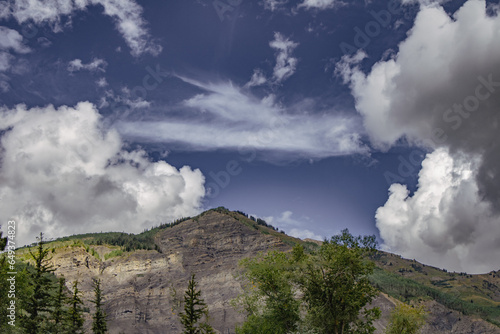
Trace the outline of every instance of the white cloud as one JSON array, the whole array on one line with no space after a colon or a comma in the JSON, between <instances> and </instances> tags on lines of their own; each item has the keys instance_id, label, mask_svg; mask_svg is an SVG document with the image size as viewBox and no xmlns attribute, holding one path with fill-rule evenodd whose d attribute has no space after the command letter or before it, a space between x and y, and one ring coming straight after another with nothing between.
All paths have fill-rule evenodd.
<instances>
[{"instance_id":1,"label":"white cloud","mask_svg":"<svg viewBox=\"0 0 500 334\"><path fill-rule=\"evenodd\" d=\"M319 158L360 153L366 153L366 147L361 143L357 120L349 116L342 115L332 110L314 113L303 110L292 114L275 103L272 96L260 100L253 96L243 93L241 89L230 83L206 84L183 78L183 80L206 91L183 102L184 111L181 117L139 122L122 122L117 125L120 132L126 136L137 137L147 141L166 142L173 144L182 145L183 149L201 150L212 149L254 150L262 153L271 152L274 159L279 159L282 155L295 158Z\"/></svg>"},{"instance_id":2,"label":"white cloud","mask_svg":"<svg viewBox=\"0 0 500 334\"><path fill-rule=\"evenodd\" d=\"M120 93L115 93L115 91L111 89L106 90L100 100L98 107L100 108L107 107L111 107L113 114L108 116L109 119L116 117L121 119L126 117L136 109L142 109L147 108L151 106L151 102L146 100L139 96L137 96L126 86L121 89ZM107 85L105 78L102 78L96 82L99 87L103 87ZM100 85L104 84L104 86Z\"/></svg>"},{"instance_id":3,"label":"white cloud","mask_svg":"<svg viewBox=\"0 0 500 334\"><path fill-rule=\"evenodd\" d=\"M363 60L360 54L357 59L344 59L337 69L350 84L357 110L363 117L365 127L374 146L384 150L404 140L410 143L438 150L427 158L428 162L419 177L420 188L413 198L405 200L405 189L396 185L391 188L392 194L385 207L389 213L395 212L398 204L402 213L393 216L394 224L401 223L405 228L395 230L384 238L386 243L395 247L401 252L414 254L422 247L420 259L441 266L475 271L481 268L498 269L498 262L486 254L498 254L500 235L500 225L490 223L498 219L500 211L500 137L497 130L500 125L500 44L500 16L488 15L485 0L468 0L452 17L439 6L422 6L406 39L400 44L398 53L391 59L377 62L366 75L355 63ZM432 167L437 174L444 167L446 172L436 180L434 188L426 178L432 174ZM476 260L481 246L480 242L492 246L481 260ZM471 212L465 212L448 198L454 198ZM379 215L381 227L388 226L390 220ZM471 243L463 241L459 237L470 232ZM451 160L444 158L441 148L450 152ZM467 167L462 161L464 156L474 163ZM406 251L403 243L395 243L399 237L409 245ZM429 190L437 187L442 190L442 196ZM438 206L426 199L435 195ZM488 244L489 238L498 242ZM441 231L450 231L449 236Z\"/></svg>"},{"instance_id":4,"label":"white cloud","mask_svg":"<svg viewBox=\"0 0 500 334\"><path fill-rule=\"evenodd\" d=\"M21 54L30 52L30 48L23 44L23 38L21 34L14 30L10 29L6 27L0 26L0 50L8 50L10 49L16 52Z\"/></svg>"},{"instance_id":5,"label":"white cloud","mask_svg":"<svg viewBox=\"0 0 500 334\"><path fill-rule=\"evenodd\" d=\"M31 20L36 24L49 23L54 31L59 32L63 30L61 19L64 17L70 19L75 12L83 10L90 6L101 5L104 9L104 14L110 17L114 20L116 28L120 33L131 50L132 56L138 56L145 53L156 55L161 52L161 46L154 42L150 37L145 21L142 17L142 7L133 0L84 0L70 1L48 0L44 1L36 0L16 0L4 5L4 8L0 12L0 18L7 19L12 16L20 24Z\"/></svg>"},{"instance_id":6,"label":"white cloud","mask_svg":"<svg viewBox=\"0 0 500 334\"><path fill-rule=\"evenodd\" d=\"M271 217L273 216L263 218L264 220L280 230L284 230L288 235L298 238L303 239L307 238L322 241L324 238L307 229L302 227L306 224L302 221L297 220L291 216L293 216L293 211L283 211L279 217ZM305 218L303 219L307 221L309 219Z\"/></svg>"},{"instance_id":7,"label":"white cloud","mask_svg":"<svg viewBox=\"0 0 500 334\"><path fill-rule=\"evenodd\" d=\"M12 61L14 57L9 53L0 51L0 72L2 72L7 71L10 67L11 61Z\"/></svg>"},{"instance_id":8,"label":"white cloud","mask_svg":"<svg viewBox=\"0 0 500 334\"><path fill-rule=\"evenodd\" d=\"M490 206L481 199L475 178L475 166L477 159L471 160L467 157L453 159L445 149L438 149L426 157L419 175L418 189L411 197L405 185L393 184L389 190L390 196L385 205L377 210L376 216L377 226L388 250L399 253L408 258L415 258L425 263L437 266L445 266L450 270L483 273L498 269L500 235L499 231L500 217L492 215Z\"/></svg>"},{"instance_id":9,"label":"white cloud","mask_svg":"<svg viewBox=\"0 0 500 334\"><path fill-rule=\"evenodd\" d=\"M341 4L341 2L337 0L305 0L297 7L304 7L307 9L321 9L319 10L329 9L333 8Z\"/></svg>"},{"instance_id":10,"label":"white cloud","mask_svg":"<svg viewBox=\"0 0 500 334\"><path fill-rule=\"evenodd\" d=\"M25 54L31 51L23 42L23 37L16 31L0 25L0 72L4 72L19 73L23 67L22 61L18 61L16 65L16 58L13 53ZM0 73L0 90L3 94L10 90L10 77L4 73Z\"/></svg>"},{"instance_id":11,"label":"white cloud","mask_svg":"<svg viewBox=\"0 0 500 334\"><path fill-rule=\"evenodd\" d=\"M245 86L246 87L250 87L259 86L265 84L267 81L267 79L265 75L262 70L258 69L256 69L253 74L250 80Z\"/></svg>"},{"instance_id":12,"label":"white cloud","mask_svg":"<svg viewBox=\"0 0 500 334\"><path fill-rule=\"evenodd\" d=\"M69 62L68 65L67 70L70 72L75 72L83 70L86 70L92 72L98 71L101 72L105 72L105 68L107 67L107 63L104 59L94 58L90 63L86 64L82 63L82 59L75 59Z\"/></svg>"},{"instance_id":13,"label":"white cloud","mask_svg":"<svg viewBox=\"0 0 500 334\"><path fill-rule=\"evenodd\" d=\"M264 7L264 9L272 11L275 11L280 9L289 2L287 1L289 0L265 0L263 1Z\"/></svg>"},{"instance_id":14,"label":"white cloud","mask_svg":"<svg viewBox=\"0 0 500 334\"><path fill-rule=\"evenodd\" d=\"M19 245L34 241L34 237L41 231L52 237L87 232L114 231L140 232L145 228L183 216L198 214L204 194L204 177L199 170L193 170L188 166L177 169L163 161L151 162L143 150L125 151L117 131L102 129L100 116L93 105L83 101L73 108L64 106L57 109L51 106L28 109L21 104L11 110L3 108L1 112L1 130L6 130L1 139L2 147L0 177L0 221L14 218L18 223L17 237Z\"/></svg>"},{"instance_id":15,"label":"white cloud","mask_svg":"<svg viewBox=\"0 0 500 334\"><path fill-rule=\"evenodd\" d=\"M269 43L270 46L277 51L276 54L276 64L273 71L273 78L276 83L280 83L287 79L295 73L298 60L292 56L292 52L299 44L292 41L284 37L280 32L275 32L274 36L274 40Z\"/></svg>"},{"instance_id":16,"label":"white cloud","mask_svg":"<svg viewBox=\"0 0 500 334\"><path fill-rule=\"evenodd\" d=\"M108 82L107 82L106 78L102 77L103 78L99 78L96 82L97 86L100 87L104 87L108 86Z\"/></svg>"}]
</instances>

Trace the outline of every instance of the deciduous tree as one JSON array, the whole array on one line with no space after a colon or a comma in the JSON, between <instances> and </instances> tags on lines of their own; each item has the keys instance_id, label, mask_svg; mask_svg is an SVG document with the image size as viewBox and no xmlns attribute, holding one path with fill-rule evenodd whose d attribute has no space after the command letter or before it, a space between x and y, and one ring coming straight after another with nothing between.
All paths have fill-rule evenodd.
<instances>
[{"instance_id":1,"label":"deciduous tree","mask_svg":"<svg viewBox=\"0 0 500 334\"><path fill-rule=\"evenodd\" d=\"M416 334L421 328L425 324L425 320L427 316L427 313L422 305L418 307L413 307L409 305L404 303L399 303L391 313L390 322L386 330L386 334Z\"/></svg>"}]
</instances>

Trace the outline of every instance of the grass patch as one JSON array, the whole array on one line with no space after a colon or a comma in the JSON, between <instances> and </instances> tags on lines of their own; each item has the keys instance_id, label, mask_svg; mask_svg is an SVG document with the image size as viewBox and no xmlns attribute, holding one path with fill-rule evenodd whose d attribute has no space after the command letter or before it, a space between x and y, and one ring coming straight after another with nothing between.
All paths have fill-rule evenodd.
<instances>
[{"instance_id":1,"label":"grass patch","mask_svg":"<svg viewBox=\"0 0 500 334\"><path fill-rule=\"evenodd\" d=\"M123 255L124 251L120 249L118 250L114 250L110 252L105 254L104 256L105 260L107 260L111 258L116 257Z\"/></svg>"}]
</instances>

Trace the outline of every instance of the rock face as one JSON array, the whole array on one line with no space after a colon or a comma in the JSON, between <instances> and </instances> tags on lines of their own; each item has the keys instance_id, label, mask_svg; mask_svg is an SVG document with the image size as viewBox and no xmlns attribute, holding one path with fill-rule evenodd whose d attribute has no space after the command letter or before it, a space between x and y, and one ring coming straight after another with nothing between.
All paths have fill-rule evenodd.
<instances>
[{"instance_id":1,"label":"rock face","mask_svg":"<svg viewBox=\"0 0 500 334\"><path fill-rule=\"evenodd\" d=\"M224 334L235 333L235 325L243 321L244 317L233 309L229 302L242 291L240 282L236 279L239 272L238 263L242 258L253 256L262 251L277 250L284 251L292 248L275 235L265 234L239 221L233 216L213 211L208 211L200 216L161 231L155 236L155 240L161 251L136 251L102 261L103 255L112 249L106 246L94 246L94 251L99 254L99 258L93 256L82 246L59 248L53 255L53 262L57 269L55 274L66 276L68 288L75 279L79 280L84 300L89 301L93 298L92 278L101 278L110 334L124 333L129 334L176 334L182 332L178 316L178 302L182 297L191 274L195 274L203 298L208 305L210 313L210 322L217 331ZM437 303L433 302L428 305L431 312L428 325L422 333L500 333L500 329L480 320L462 316L458 312L452 311ZM383 333L395 302L392 298L382 294L372 304L382 309L382 317L375 325L378 333ZM87 313L87 330L91 324L90 313ZM93 309L91 302L85 302L91 313Z\"/></svg>"},{"instance_id":2,"label":"rock face","mask_svg":"<svg viewBox=\"0 0 500 334\"><path fill-rule=\"evenodd\" d=\"M256 255L259 251L280 250L287 250L291 248L276 237L264 234L242 223L230 216L209 210L201 218L186 221L171 228L161 231L156 237L156 242L162 251L136 251L127 255L112 258L102 262L87 253L83 247L73 247L56 253L53 260L57 267L56 274L65 276L69 282L79 279L85 300L92 299L92 277L100 278L103 282L103 289L110 333L147 333L152 334L181 333L181 328L178 318L177 300L182 297L190 277L194 273L203 297L209 308L211 325L221 333L235 333L235 325L243 320L243 316L235 311L228 303L242 291L240 283L236 278L238 274L238 263L242 258ZM90 302L88 307L92 310Z\"/></svg>"}]
</instances>

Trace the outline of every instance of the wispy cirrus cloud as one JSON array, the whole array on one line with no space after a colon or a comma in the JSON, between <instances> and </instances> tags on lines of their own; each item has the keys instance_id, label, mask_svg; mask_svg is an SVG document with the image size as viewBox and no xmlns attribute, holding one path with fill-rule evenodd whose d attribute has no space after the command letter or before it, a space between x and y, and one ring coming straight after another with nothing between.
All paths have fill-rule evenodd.
<instances>
[{"instance_id":1,"label":"wispy cirrus cloud","mask_svg":"<svg viewBox=\"0 0 500 334\"><path fill-rule=\"evenodd\" d=\"M275 11L283 8L288 2L288 0L265 0L263 1L264 9L269 10L274 12Z\"/></svg>"},{"instance_id":2,"label":"wispy cirrus cloud","mask_svg":"<svg viewBox=\"0 0 500 334\"><path fill-rule=\"evenodd\" d=\"M270 47L276 50L276 64L273 70L273 78L275 83L280 83L284 81L294 74L296 70L298 59L292 56L292 52L299 44L285 37L279 32L275 32L274 36L274 40L269 43Z\"/></svg>"},{"instance_id":3,"label":"wispy cirrus cloud","mask_svg":"<svg viewBox=\"0 0 500 334\"><path fill-rule=\"evenodd\" d=\"M249 82L244 87L249 87L260 86L265 84L272 85L278 85L290 78L296 71L298 61L299 60L292 55L295 48L299 46L299 44L284 36L280 32L275 32L273 40L268 43L270 47L275 50L275 65L273 69L272 77L268 79L262 69L256 68Z\"/></svg>"},{"instance_id":4,"label":"wispy cirrus cloud","mask_svg":"<svg viewBox=\"0 0 500 334\"><path fill-rule=\"evenodd\" d=\"M24 44L22 35L15 30L0 25L0 91L4 93L8 92L11 88L9 83L10 79L8 72L16 72L13 69L13 64L17 58L15 54L25 54L31 52L30 48Z\"/></svg>"},{"instance_id":5,"label":"wispy cirrus cloud","mask_svg":"<svg viewBox=\"0 0 500 334\"><path fill-rule=\"evenodd\" d=\"M275 157L282 155L297 158L320 158L361 153L366 153L367 149L361 142L361 130L356 116L350 116L331 110L296 110L292 107L287 109L276 102L273 95L260 99L241 88L229 82L214 83L203 83L186 78L179 77L185 82L205 91L183 101L179 107L183 109L182 116L138 122L122 121L116 124L122 135L149 141L170 143L191 150L205 150L224 149L239 150L250 149L262 152L274 152Z\"/></svg>"},{"instance_id":6,"label":"wispy cirrus cloud","mask_svg":"<svg viewBox=\"0 0 500 334\"><path fill-rule=\"evenodd\" d=\"M338 0L305 0L297 7L303 7L307 9L317 9L321 10L330 9L334 8L342 4L342 2Z\"/></svg>"},{"instance_id":7,"label":"wispy cirrus cloud","mask_svg":"<svg viewBox=\"0 0 500 334\"><path fill-rule=\"evenodd\" d=\"M83 63L81 59L75 59L69 62L68 65L67 70L70 72L75 72L83 70L86 70L92 72L105 72L106 70L107 62L103 59L98 58L94 58L91 62L87 64Z\"/></svg>"},{"instance_id":8,"label":"wispy cirrus cloud","mask_svg":"<svg viewBox=\"0 0 500 334\"><path fill-rule=\"evenodd\" d=\"M15 30L2 26L0 26L0 50L12 50L18 53L24 54L30 52L30 48L26 46L23 42L23 38L21 34Z\"/></svg>"},{"instance_id":9,"label":"wispy cirrus cloud","mask_svg":"<svg viewBox=\"0 0 500 334\"><path fill-rule=\"evenodd\" d=\"M46 23L50 25L55 32L59 32L63 30L65 26L71 24L71 17L75 12L85 10L87 7L99 5L103 7L103 14L110 17L114 20L116 28L123 37L130 49L133 56L139 56L146 53L157 55L161 52L162 48L150 35L148 30L146 21L142 18L143 9L135 0L91 0L69 1L48 0L44 1L36 0L19 0L15 1L4 2L0 4L0 19L5 19L14 18L17 22L21 24L28 21L32 21L38 25ZM62 22L63 17L67 19L67 22Z\"/></svg>"}]
</instances>

